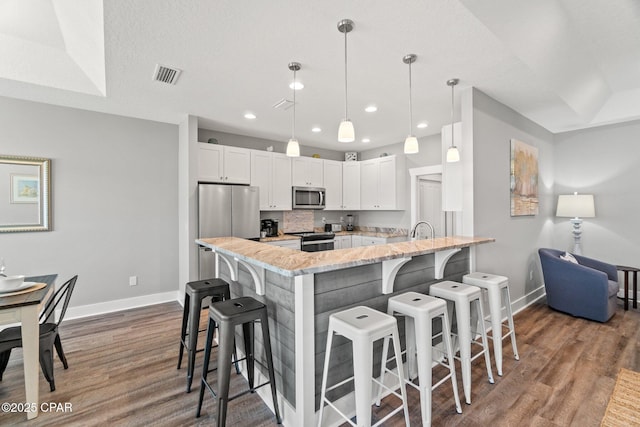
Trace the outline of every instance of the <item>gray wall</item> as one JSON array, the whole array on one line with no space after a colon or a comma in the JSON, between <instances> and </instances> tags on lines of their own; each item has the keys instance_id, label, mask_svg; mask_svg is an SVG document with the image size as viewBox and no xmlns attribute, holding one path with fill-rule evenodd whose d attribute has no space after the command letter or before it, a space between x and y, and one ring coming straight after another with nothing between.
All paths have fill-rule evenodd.
<instances>
[{"instance_id":1,"label":"gray wall","mask_svg":"<svg viewBox=\"0 0 640 427\"><path fill-rule=\"evenodd\" d=\"M172 125L0 97L0 145L2 154L51 158L53 232L0 234L0 256L5 258L8 274L33 275L51 273L59 273L59 282L77 273L79 278L71 305L76 306L177 290L177 227L177 154L178 127ZM138 276L139 286L129 287L129 276Z\"/></svg>"},{"instance_id":2,"label":"gray wall","mask_svg":"<svg viewBox=\"0 0 640 427\"><path fill-rule=\"evenodd\" d=\"M635 217L640 208L638 185L640 181L640 149L637 144L640 133L640 120L616 125L612 125L555 135L556 146L554 151L555 161L554 175L556 187L555 194L571 194L575 192L594 195L596 214L596 218L586 218L583 223L582 245L583 255L616 264L640 267L640 247L637 240L640 235L640 224ZM571 250L573 246L572 228L568 218L555 218L554 247L564 250ZM557 198L554 199L554 216Z\"/></svg>"},{"instance_id":3,"label":"gray wall","mask_svg":"<svg viewBox=\"0 0 640 427\"><path fill-rule=\"evenodd\" d=\"M473 132L474 232L476 236L494 237L496 242L476 247L477 271L509 276L512 302L523 297L542 285L541 273L538 267L537 248L553 246L553 223L551 219L555 209L553 193L553 172L554 168L553 137L551 133L479 91L474 89L472 94L473 120ZM539 178L539 214L535 216L510 217L510 141L513 137L538 148Z\"/></svg>"}]
</instances>

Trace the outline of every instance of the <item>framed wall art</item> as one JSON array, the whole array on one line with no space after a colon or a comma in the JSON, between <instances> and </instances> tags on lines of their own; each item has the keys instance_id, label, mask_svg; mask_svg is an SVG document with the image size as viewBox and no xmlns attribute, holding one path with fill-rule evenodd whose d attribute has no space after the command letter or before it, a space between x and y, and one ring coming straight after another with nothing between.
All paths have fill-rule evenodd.
<instances>
[{"instance_id":1,"label":"framed wall art","mask_svg":"<svg viewBox=\"0 0 640 427\"><path fill-rule=\"evenodd\" d=\"M538 214L538 149L535 147L515 139L511 139L510 184L510 210L511 216L532 216Z\"/></svg>"},{"instance_id":2,"label":"framed wall art","mask_svg":"<svg viewBox=\"0 0 640 427\"><path fill-rule=\"evenodd\" d=\"M11 203L39 203L39 179L37 175L27 175L11 174Z\"/></svg>"}]
</instances>

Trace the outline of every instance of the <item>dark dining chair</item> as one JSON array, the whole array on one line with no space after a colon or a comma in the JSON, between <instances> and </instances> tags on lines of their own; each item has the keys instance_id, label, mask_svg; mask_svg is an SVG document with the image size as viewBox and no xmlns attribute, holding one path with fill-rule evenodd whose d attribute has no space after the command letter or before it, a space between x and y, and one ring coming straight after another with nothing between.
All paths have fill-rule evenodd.
<instances>
[{"instance_id":1,"label":"dark dining chair","mask_svg":"<svg viewBox=\"0 0 640 427\"><path fill-rule=\"evenodd\" d=\"M63 319L69 303L78 276L76 275L63 284L55 293L46 305L44 310L40 316L39 335L39 358L41 367L44 375L50 385L50 390L55 392L55 385L53 371L53 348L55 347L57 353L64 366L64 369L68 369L68 364L63 351L58 330L58 325ZM21 327L11 327L0 331L0 382L9 360L12 349L22 347L21 331ZM62 306L58 321L55 320L55 312L61 302Z\"/></svg>"}]
</instances>

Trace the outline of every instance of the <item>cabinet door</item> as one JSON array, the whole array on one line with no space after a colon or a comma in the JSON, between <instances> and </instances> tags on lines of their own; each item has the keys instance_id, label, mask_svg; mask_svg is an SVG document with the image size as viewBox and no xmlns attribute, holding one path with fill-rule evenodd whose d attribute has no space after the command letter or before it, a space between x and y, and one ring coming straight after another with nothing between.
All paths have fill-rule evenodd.
<instances>
[{"instance_id":1,"label":"cabinet door","mask_svg":"<svg viewBox=\"0 0 640 427\"><path fill-rule=\"evenodd\" d=\"M378 209L388 209L386 210L396 209L396 197L397 193L396 184L396 158L391 156L379 159Z\"/></svg>"},{"instance_id":2,"label":"cabinet door","mask_svg":"<svg viewBox=\"0 0 640 427\"><path fill-rule=\"evenodd\" d=\"M292 168L292 186L310 186L306 168L307 163L306 158L302 157L291 158Z\"/></svg>"},{"instance_id":3,"label":"cabinet door","mask_svg":"<svg viewBox=\"0 0 640 427\"><path fill-rule=\"evenodd\" d=\"M378 188L379 184L378 180L379 174L379 165L376 159L360 162L361 174L361 186L360 184L361 191L360 193L361 209L368 210L378 209Z\"/></svg>"},{"instance_id":4,"label":"cabinet door","mask_svg":"<svg viewBox=\"0 0 640 427\"><path fill-rule=\"evenodd\" d=\"M352 235L351 238L351 243L353 248L354 248L362 246L362 237L358 235Z\"/></svg>"},{"instance_id":5,"label":"cabinet door","mask_svg":"<svg viewBox=\"0 0 640 427\"><path fill-rule=\"evenodd\" d=\"M249 184L251 180L250 155L251 150L243 148L226 146L224 148L224 182L230 183Z\"/></svg>"},{"instance_id":6,"label":"cabinet door","mask_svg":"<svg viewBox=\"0 0 640 427\"><path fill-rule=\"evenodd\" d=\"M345 248L351 248L352 246L352 236L346 235L348 236L339 236L340 244L340 248L344 249Z\"/></svg>"},{"instance_id":7,"label":"cabinet door","mask_svg":"<svg viewBox=\"0 0 640 427\"><path fill-rule=\"evenodd\" d=\"M323 187L323 163L322 159L318 159L306 157L298 157L292 159L292 186L298 186Z\"/></svg>"},{"instance_id":8,"label":"cabinet door","mask_svg":"<svg viewBox=\"0 0 640 427\"><path fill-rule=\"evenodd\" d=\"M273 207L271 202L272 198L271 192L272 186L272 160L271 153L253 150L251 153L251 179L250 184L259 188L260 193L259 198L261 211L267 210L271 210Z\"/></svg>"},{"instance_id":9,"label":"cabinet door","mask_svg":"<svg viewBox=\"0 0 640 427\"><path fill-rule=\"evenodd\" d=\"M272 162L271 189L271 205L273 210L291 210L292 208L291 158L283 154L273 153Z\"/></svg>"},{"instance_id":10,"label":"cabinet door","mask_svg":"<svg viewBox=\"0 0 640 427\"><path fill-rule=\"evenodd\" d=\"M350 162L342 162L343 169L342 178L343 185L342 198L342 205L344 210L359 210L361 206L360 203L360 188L361 184L360 169L360 162L352 161ZM327 178L325 173L325 182Z\"/></svg>"},{"instance_id":11,"label":"cabinet door","mask_svg":"<svg viewBox=\"0 0 640 427\"><path fill-rule=\"evenodd\" d=\"M198 150L198 180L204 182L224 182L223 170L222 166L223 162L223 146L205 143L199 143Z\"/></svg>"},{"instance_id":12,"label":"cabinet door","mask_svg":"<svg viewBox=\"0 0 640 427\"><path fill-rule=\"evenodd\" d=\"M342 162L329 160L324 160L323 162L324 186L326 190L326 210L342 210L343 206L342 199L343 199L342 186L343 179L342 174Z\"/></svg>"},{"instance_id":13,"label":"cabinet door","mask_svg":"<svg viewBox=\"0 0 640 427\"><path fill-rule=\"evenodd\" d=\"M308 158L308 165L307 163L308 171L309 185L313 187L324 187L323 160L314 158Z\"/></svg>"}]
</instances>

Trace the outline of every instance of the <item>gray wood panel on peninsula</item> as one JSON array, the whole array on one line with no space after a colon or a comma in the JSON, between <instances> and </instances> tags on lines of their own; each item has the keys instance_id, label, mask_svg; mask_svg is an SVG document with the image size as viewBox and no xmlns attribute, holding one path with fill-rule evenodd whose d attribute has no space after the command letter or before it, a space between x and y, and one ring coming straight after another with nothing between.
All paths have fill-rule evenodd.
<instances>
[{"instance_id":1,"label":"gray wood panel on peninsula","mask_svg":"<svg viewBox=\"0 0 640 427\"><path fill-rule=\"evenodd\" d=\"M268 305L271 336L280 407L285 425L317 425L316 413L329 314L356 305L366 305L385 312L388 298L400 292L413 291L427 293L430 285L442 279L459 281L473 266L473 252L468 249L479 244L494 242L494 238L450 237L411 241L310 253L232 237L199 238L196 243L209 249L217 259L215 276L231 281L231 297L252 296ZM349 375L349 365L335 362L331 365L332 380L340 381ZM334 340L334 350L339 359L347 350L339 340ZM268 406L272 400L258 389L259 393ZM254 354L263 353L257 347ZM257 336L258 343L263 341Z\"/></svg>"}]
</instances>

